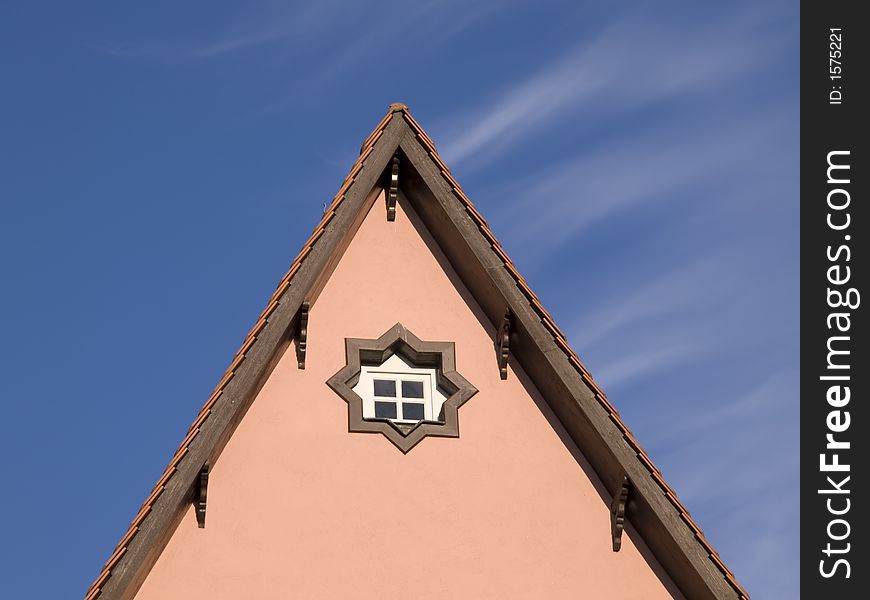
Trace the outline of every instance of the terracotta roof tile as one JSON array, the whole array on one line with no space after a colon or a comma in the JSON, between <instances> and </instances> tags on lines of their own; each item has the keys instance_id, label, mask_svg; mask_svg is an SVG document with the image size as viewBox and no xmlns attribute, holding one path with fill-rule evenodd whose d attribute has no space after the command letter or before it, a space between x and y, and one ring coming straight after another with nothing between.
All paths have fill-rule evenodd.
<instances>
[{"instance_id":1,"label":"terracotta roof tile","mask_svg":"<svg viewBox=\"0 0 870 600\"><path fill-rule=\"evenodd\" d=\"M540 301L519 273L489 228L486 222L452 176L448 167L439 156L432 140L410 114L406 105L395 102L362 145L359 158L355 162L314 232L292 263L257 322L206 404L202 409L166 470L134 519L118 547L88 591L85 600L94 600L99 596L102 586L111 575L111 570L137 532L141 523L173 474L177 465L209 416L211 408L234 375L234 370L244 359L245 352L250 348L249 344L264 327L268 318L278 305L281 296L331 219L389 122L397 115L401 115L427 150L432 159L439 167L444 178L484 236L504 263L506 268L559 347L593 392L598 401L659 485L680 515L694 532L725 579L738 593L740 597L748 600L748 596L712 548L688 513L661 477L658 470L634 438L613 407L568 344L566 339Z\"/></svg>"},{"instance_id":2,"label":"terracotta roof tile","mask_svg":"<svg viewBox=\"0 0 870 600\"><path fill-rule=\"evenodd\" d=\"M91 600L94 598L96 598L100 591L100 586L103 585L110 575L110 571L104 570L100 575L93 585L86 597L86 600Z\"/></svg>"},{"instance_id":3,"label":"terracotta roof tile","mask_svg":"<svg viewBox=\"0 0 870 600\"><path fill-rule=\"evenodd\" d=\"M290 279L286 279L278 284L278 288L275 291L276 294L282 294L287 291L290 286ZM251 337L251 340L256 340L257 336L255 335ZM263 324L265 327L266 323L264 320Z\"/></svg>"},{"instance_id":4,"label":"terracotta roof tile","mask_svg":"<svg viewBox=\"0 0 870 600\"><path fill-rule=\"evenodd\" d=\"M95 581L95 585L99 586L103 584L108 579L109 573L105 572ZM112 557L110 557L110 561L114 556L114 551Z\"/></svg>"},{"instance_id":5,"label":"terracotta roof tile","mask_svg":"<svg viewBox=\"0 0 870 600\"><path fill-rule=\"evenodd\" d=\"M229 368L229 370L233 371L233 375L238 368L245 359L246 358L244 354L237 354L234 358Z\"/></svg>"},{"instance_id":6,"label":"terracotta roof tile","mask_svg":"<svg viewBox=\"0 0 870 600\"><path fill-rule=\"evenodd\" d=\"M609 413L615 416L618 416L618 413L614 407L610 404L609 400L605 397L599 397L596 394L596 399L602 404Z\"/></svg>"},{"instance_id":7,"label":"terracotta roof tile","mask_svg":"<svg viewBox=\"0 0 870 600\"><path fill-rule=\"evenodd\" d=\"M360 153L362 153L362 149L375 143L377 139L381 136L386 125L392 117L392 112L391 112L384 116L377 126L375 128L363 142Z\"/></svg>"},{"instance_id":8,"label":"terracotta roof tile","mask_svg":"<svg viewBox=\"0 0 870 600\"><path fill-rule=\"evenodd\" d=\"M112 555L107 562L107 564L110 568L116 564L121 558L126 551L127 547L125 545L116 549Z\"/></svg>"},{"instance_id":9,"label":"terracotta roof tile","mask_svg":"<svg viewBox=\"0 0 870 600\"><path fill-rule=\"evenodd\" d=\"M198 430L202 424L205 420L210 414L210 407L207 409L205 408L201 410L193 424L190 426L189 431Z\"/></svg>"},{"instance_id":10,"label":"terracotta roof tile","mask_svg":"<svg viewBox=\"0 0 870 600\"><path fill-rule=\"evenodd\" d=\"M166 469L160 478L155 485L154 490L158 490L163 489L165 485L174 473L175 469ZM198 432L198 428L190 430ZM155 493L153 490L151 494Z\"/></svg>"},{"instance_id":11,"label":"terracotta roof tile","mask_svg":"<svg viewBox=\"0 0 870 600\"><path fill-rule=\"evenodd\" d=\"M404 112L404 116L411 126L415 133L424 143L429 149L434 150L435 146L433 142L428 135L412 116L406 107Z\"/></svg>"},{"instance_id":12,"label":"terracotta roof tile","mask_svg":"<svg viewBox=\"0 0 870 600\"><path fill-rule=\"evenodd\" d=\"M240 354L246 354L254 344L256 340L256 336L250 336L250 334L239 351ZM289 282L287 282L285 288L289 286ZM279 287L279 292L284 293Z\"/></svg>"},{"instance_id":13,"label":"terracotta roof tile","mask_svg":"<svg viewBox=\"0 0 870 600\"><path fill-rule=\"evenodd\" d=\"M221 389L216 389L212 394L206 404L202 408L201 412L204 412L211 408L211 407L217 400L222 394L223 390Z\"/></svg>"},{"instance_id":14,"label":"terracotta roof tile","mask_svg":"<svg viewBox=\"0 0 870 600\"><path fill-rule=\"evenodd\" d=\"M289 270L286 282L287 283L289 283L289 279L297 272L300 267L302 263L296 263L298 264L294 264L290 271ZM283 286L283 282L279 287L279 289ZM262 324L265 325L265 322Z\"/></svg>"},{"instance_id":15,"label":"terracotta roof tile","mask_svg":"<svg viewBox=\"0 0 870 600\"><path fill-rule=\"evenodd\" d=\"M132 522L136 529L138 529L146 515L152 510L152 505L164 490L165 488L165 483L162 483L153 489L134 518ZM160 480L166 482L175 472L175 468L166 470Z\"/></svg>"},{"instance_id":16,"label":"terracotta roof tile","mask_svg":"<svg viewBox=\"0 0 870 600\"><path fill-rule=\"evenodd\" d=\"M703 532L692 519L688 513L680 513L681 518L687 525L696 535L700 539L704 538Z\"/></svg>"},{"instance_id":17,"label":"terracotta roof tile","mask_svg":"<svg viewBox=\"0 0 870 600\"><path fill-rule=\"evenodd\" d=\"M352 180L356 177L362 169L365 160L368 156L369 152L367 152L360 156L360 160L355 163L348 177Z\"/></svg>"},{"instance_id":18,"label":"terracotta roof tile","mask_svg":"<svg viewBox=\"0 0 870 600\"><path fill-rule=\"evenodd\" d=\"M178 449L175 455L170 462L167 469L174 469L183 458L189 449L187 445ZM189 438L188 442L194 438Z\"/></svg>"},{"instance_id":19,"label":"terracotta roof tile","mask_svg":"<svg viewBox=\"0 0 870 600\"><path fill-rule=\"evenodd\" d=\"M186 449L188 445L192 440L199 432L199 428L190 431L181 443Z\"/></svg>"},{"instance_id":20,"label":"terracotta roof tile","mask_svg":"<svg viewBox=\"0 0 870 600\"><path fill-rule=\"evenodd\" d=\"M638 457L645 466L653 473L659 474L659 471L645 451L638 447L636 450Z\"/></svg>"},{"instance_id":21,"label":"terracotta roof tile","mask_svg":"<svg viewBox=\"0 0 870 600\"><path fill-rule=\"evenodd\" d=\"M309 254L311 250L311 246L307 244L303 247L300 253L300 262ZM279 304L276 298L270 303L270 307L276 306ZM268 313L270 314L273 309L269 310L267 306Z\"/></svg>"},{"instance_id":22,"label":"terracotta roof tile","mask_svg":"<svg viewBox=\"0 0 870 600\"><path fill-rule=\"evenodd\" d=\"M136 529L129 530L118 544L117 548L126 547L130 539L138 532L138 528Z\"/></svg>"},{"instance_id":23,"label":"terracotta roof tile","mask_svg":"<svg viewBox=\"0 0 870 600\"><path fill-rule=\"evenodd\" d=\"M224 374L218 385L218 387L222 389L229 381L234 375L234 374L231 370L227 370Z\"/></svg>"}]
</instances>

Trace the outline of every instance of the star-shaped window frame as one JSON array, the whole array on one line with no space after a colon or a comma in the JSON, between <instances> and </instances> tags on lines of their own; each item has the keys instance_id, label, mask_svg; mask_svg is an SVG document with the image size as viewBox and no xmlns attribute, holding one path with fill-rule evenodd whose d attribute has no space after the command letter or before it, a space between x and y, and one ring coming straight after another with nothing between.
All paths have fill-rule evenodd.
<instances>
[{"instance_id":1,"label":"star-shaped window frame","mask_svg":"<svg viewBox=\"0 0 870 600\"><path fill-rule=\"evenodd\" d=\"M405 454L425 437L459 437L458 408L479 391L455 370L455 344L451 342L436 342L422 341L398 322L378 339L345 338L347 365L325 382L348 403L348 432L381 433ZM442 406L442 419L438 421L421 421L411 427L383 419L368 419L363 417L363 399L352 389L359 379L362 365L381 365L394 354L398 354L409 363L422 368L434 368L436 372L437 386L444 391L447 397Z\"/></svg>"}]
</instances>

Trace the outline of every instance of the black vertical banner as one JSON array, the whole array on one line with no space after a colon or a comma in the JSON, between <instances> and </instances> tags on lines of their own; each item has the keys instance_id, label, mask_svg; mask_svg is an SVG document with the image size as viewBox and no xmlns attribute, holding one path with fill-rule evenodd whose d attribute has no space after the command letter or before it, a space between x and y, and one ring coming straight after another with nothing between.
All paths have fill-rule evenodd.
<instances>
[{"instance_id":1,"label":"black vertical banner","mask_svg":"<svg viewBox=\"0 0 870 600\"><path fill-rule=\"evenodd\" d=\"M870 499L866 491L870 486L867 458L870 453L870 410L870 368L864 351L868 344L867 312L870 308L870 291L866 286L870 258L867 253L870 230L870 160L867 124L870 119L868 43L870 36L870 22L858 18L863 2L805 1L801 6L801 396L801 589L803 598L844 600L870 597L870 563L868 559Z\"/></svg>"}]
</instances>

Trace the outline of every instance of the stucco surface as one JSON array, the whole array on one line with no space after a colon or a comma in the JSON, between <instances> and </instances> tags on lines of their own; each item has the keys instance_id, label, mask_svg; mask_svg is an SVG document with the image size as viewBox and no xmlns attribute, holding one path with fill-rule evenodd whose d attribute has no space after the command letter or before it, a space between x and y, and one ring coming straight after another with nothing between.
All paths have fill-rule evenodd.
<instances>
[{"instance_id":1,"label":"stucco surface","mask_svg":"<svg viewBox=\"0 0 870 600\"><path fill-rule=\"evenodd\" d=\"M596 478L518 365L511 363L508 380L500 380L493 340L494 332L401 196L395 222L387 222L382 196L373 206L310 312L306 370L298 370L292 346L283 356L210 472L206 529L199 529L191 507L136 596L138 600L273 598L563 598L651 599L679 597L636 536L627 531L619 554L611 551L609 509ZM347 404L324 383L345 364L345 337L377 338L398 321L423 340L456 342L456 369L480 391L460 409L460 438L426 438L405 456L380 434L347 433Z\"/></svg>"}]
</instances>

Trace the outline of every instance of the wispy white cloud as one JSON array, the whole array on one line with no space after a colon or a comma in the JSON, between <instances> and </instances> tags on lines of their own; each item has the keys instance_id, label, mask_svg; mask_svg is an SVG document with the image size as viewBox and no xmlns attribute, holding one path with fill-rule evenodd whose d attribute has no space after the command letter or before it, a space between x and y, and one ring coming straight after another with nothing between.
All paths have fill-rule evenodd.
<instances>
[{"instance_id":1,"label":"wispy white cloud","mask_svg":"<svg viewBox=\"0 0 870 600\"><path fill-rule=\"evenodd\" d=\"M728 287L729 274L734 273L740 259L722 250L697 257L687 257L686 261L641 282L623 297L603 304L596 310L587 313L568 327L570 340L582 356L594 354L597 358L593 375L606 389L614 390L641 377L649 377L657 371L671 368L706 355L720 353L727 341L715 330L723 318L723 311L733 310L733 290ZM711 280L710 273L721 275Z\"/></svg>"},{"instance_id":2,"label":"wispy white cloud","mask_svg":"<svg viewBox=\"0 0 870 600\"><path fill-rule=\"evenodd\" d=\"M644 379L654 381L664 373L700 364L708 370L715 361L732 364L737 356L763 352L765 361L776 363L793 354L795 349L786 346L769 347L769 338L784 341L793 324L789 319L774 320L765 312L756 308L769 298L769 290L763 287L752 289L732 284L741 280L744 261L753 257L750 251L742 254L723 253L705 256L685 266L678 265L634 289L629 289L624 300L612 302L603 297L597 308L568 328L570 340L591 369L593 375L605 389L620 393L629 385ZM769 331L769 337L746 339L745 332L749 326ZM777 276L771 276L771 283L776 286ZM708 398L699 406L707 407ZM731 404L736 400L730 397L726 403Z\"/></svg>"},{"instance_id":3,"label":"wispy white cloud","mask_svg":"<svg viewBox=\"0 0 870 600\"><path fill-rule=\"evenodd\" d=\"M338 0L310 0L302 3L269 2L249 5L216 34L193 40L154 40L137 43L103 43L98 48L103 52L125 58L156 58L193 61L219 58L264 46L285 42L297 46L308 42L358 11L359 7L349 6Z\"/></svg>"},{"instance_id":4,"label":"wispy white cloud","mask_svg":"<svg viewBox=\"0 0 870 600\"><path fill-rule=\"evenodd\" d=\"M646 320L672 318L696 306L710 306L716 298L726 293L726 277L716 278L713 285L699 285L699 281L706 281L709 273L722 273L732 271L731 263L735 260L722 252L698 257L690 257L685 264L677 265L669 272L641 283L624 297L608 303L597 312L583 316L581 320L571 326L572 342L580 348L591 348L604 341L611 335L632 325Z\"/></svg>"},{"instance_id":5,"label":"wispy white cloud","mask_svg":"<svg viewBox=\"0 0 870 600\"><path fill-rule=\"evenodd\" d=\"M799 539L799 503L793 493L799 482L798 429L798 369L787 367L773 372L758 382L747 381L742 392L734 397L724 397L713 392L717 403L705 405L702 410L686 411L678 418L663 419L651 411L650 418L656 420L654 454L668 467L665 473L684 501L696 515L702 514L707 535L742 581L763 583L769 589L776 589L785 597L797 597L798 566L793 554ZM704 469L698 468L699 456L703 458ZM723 493L723 482L727 482L727 493Z\"/></svg>"},{"instance_id":6,"label":"wispy white cloud","mask_svg":"<svg viewBox=\"0 0 870 600\"><path fill-rule=\"evenodd\" d=\"M305 88L310 91L327 87L357 65L369 63L396 50L399 40L408 36L425 36L428 41L427 48L433 50L483 19L494 11L505 7L507 0L501 3L480 2L469 6L459 0L426 0L418 2L401 4L391 11L379 4L377 11L369 11L368 15L361 14L358 23L359 34L348 36L344 43L327 47L314 73L306 79ZM256 114L266 114L285 106L295 98L295 89L274 100L258 110ZM389 12L389 26L388 33L377 21L382 20L384 11Z\"/></svg>"},{"instance_id":7,"label":"wispy white cloud","mask_svg":"<svg viewBox=\"0 0 870 600\"><path fill-rule=\"evenodd\" d=\"M762 35L741 27L744 19L705 23L692 29L653 29L646 15L628 13L592 38L554 63L504 91L500 100L459 118L453 127L455 134L442 148L442 154L450 163L459 163L486 147L485 160L492 160L501 152L569 111L588 111L599 118L605 114L639 107L672 97L714 92L745 73L756 70L776 57L777 42L770 33ZM721 40L715 46L707 43L712 37Z\"/></svg>"},{"instance_id":8,"label":"wispy white cloud","mask_svg":"<svg viewBox=\"0 0 870 600\"><path fill-rule=\"evenodd\" d=\"M653 348L649 348L621 356L616 359L605 364L603 368L596 372L595 377L609 389L616 389L619 385L655 370L663 367L680 363L688 356L695 354L703 349L702 345L695 340L683 340L665 344L659 343Z\"/></svg>"},{"instance_id":9,"label":"wispy white cloud","mask_svg":"<svg viewBox=\"0 0 870 600\"><path fill-rule=\"evenodd\" d=\"M195 40L165 40L100 44L97 48L104 53L126 58L156 58L195 61L221 58L266 46L272 46L272 52L279 60L289 47L293 58L317 56L312 63L316 76L309 84L316 83L370 56L373 51L393 45L397 37L413 31L419 34L425 32L433 47L464 30L504 4L481 3L468 7L455 0L425 0L416 3L382 2L366 2L348 3L341 0L309 0L301 3L268 2L249 5L218 33Z\"/></svg>"},{"instance_id":10,"label":"wispy white cloud","mask_svg":"<svg viewBox=\"0 0 870 600\"><path fill-rule=\"evenodd\" d=\"M735 173L729 192L736 201L757 197L770 173L765 170L772 164L767 154L770 140L780 139L791 129L797 107L776 107L738 116L675 136L666 129L673 123L664 123L658 128L627 134L614 143L589 147L581 156L569 157L530 178L504 186L502 210L494 221L510 243L520 247L527 258L539 259L567 240L574 238L585 229L611 217L624 215L630 208L643 204L672 205L678 197L687 201L686 193L706 186L704 197L708 201L723 190L709 188L709 182ZM737 188L755 190L752 194L738 193Z\"/></svg>"},{"instance_id":11,"label":"wispy white cloud","mask_svg":"<svg viewBox=\"0 0 870 600\"><path fill-rule=\"evenodd\" d=\"M770 374L757 384L746 387L741 394L717 405L705 407L704 411L685 415L679 420L670 419L657 425L658 444L674 448L680 446L688 436L701 435L711 435L724 429L745 427L746 423L755 420L764 420L775 428L791 425L787 419L782 418L784 408L797 403L796 388L799 373L793 368L783 368ZM685 494L694 496L703 493L705 488L699 487L695 489L686 489Z\"/></svg>"},{"instance_id":12,"label":"wispy white cloud","mask_svg":"<svg viewBox=\"0 0 870 600\"><path fill-rule=\"evenodd\" d=\"M231 32L221 38L206 42L200 45L183 48L176 48L174 52L181 57L193 59L204 59L213 58L254 47L275 42L289 35L295 31L295 27L279 22L264 23L264 27L245 31L239 31Z\"/></svg>"}]
</instances>

